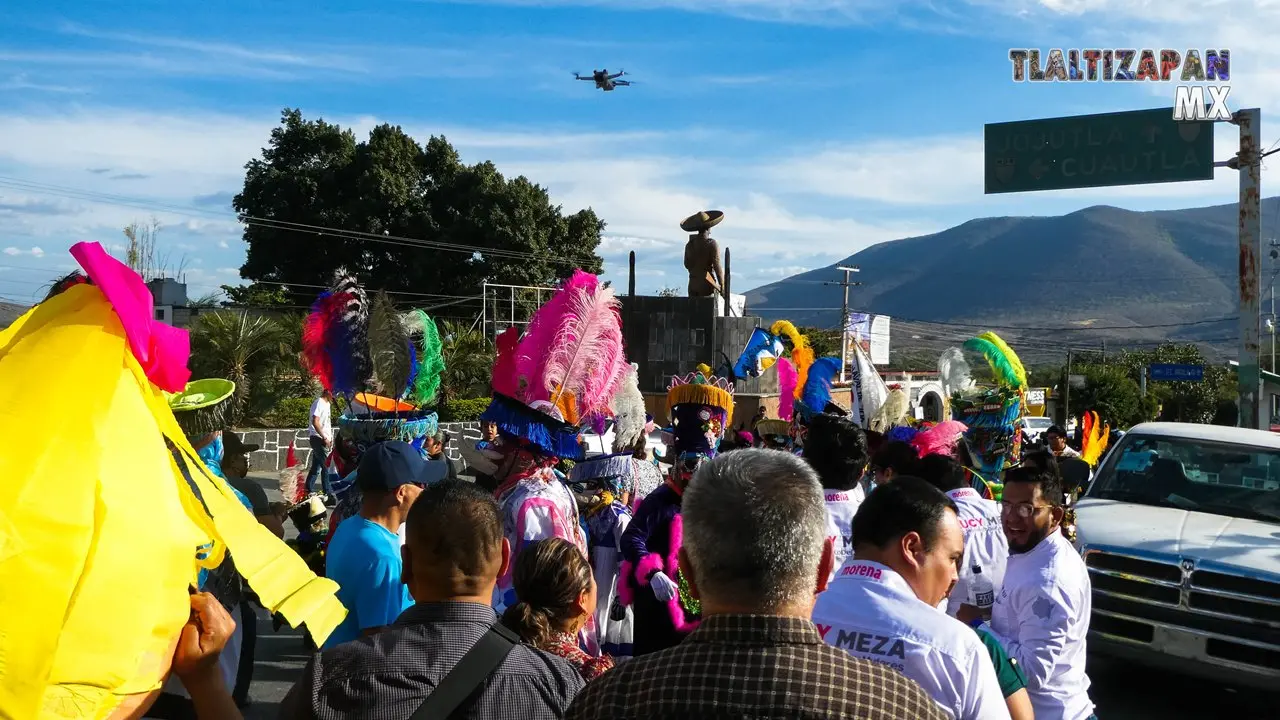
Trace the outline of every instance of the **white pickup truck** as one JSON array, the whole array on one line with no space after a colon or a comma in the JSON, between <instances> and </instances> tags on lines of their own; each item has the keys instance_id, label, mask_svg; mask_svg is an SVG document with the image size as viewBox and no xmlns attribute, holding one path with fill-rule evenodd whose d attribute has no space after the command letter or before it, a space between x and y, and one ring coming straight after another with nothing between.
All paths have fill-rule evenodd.
<instances>
[{"instance_id":1,"label":"white pickup truck","mask_svg":"<svg viewBox=\"0 0 1280 720\"><path fill-rule=\"evenodd\" d=\"M1275 690L1280 684L1280 435L1238 428L1172 423L1153 423L1136 426L1108 453L1085 496L1076 503L1077 543L1088 568L1092 585L1092 614L1089 638L1090 650L1226 684Z\"/></svg>"}]
</instances>

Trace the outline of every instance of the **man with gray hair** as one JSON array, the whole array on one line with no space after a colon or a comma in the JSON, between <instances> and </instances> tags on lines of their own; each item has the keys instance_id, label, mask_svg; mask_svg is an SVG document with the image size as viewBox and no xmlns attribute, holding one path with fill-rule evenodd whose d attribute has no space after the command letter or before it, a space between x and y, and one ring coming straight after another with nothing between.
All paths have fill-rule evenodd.
<instances>
[{"instance_id":1,"label":"man with gray hair","mask_svg":"<svg viewBox=\"0 0 1280 720\"><path fill-rule=\"evenodd\" d=\"M917 683L878 663L856 658L824 644L810 618L817 594L826 589L833 562L833 546L826 533L826 511L820 481L802 459L781 451L747 449L714 457L699 469L683 495L684 539L679 554L680 569L702 606L702 623L681 645L628 661L587 686L566 714L570 720L623 720L648 717L699 718L746 714L753 718L829 717L834 718L942 720L946 716Z\"/></svg>"}]
</instances>

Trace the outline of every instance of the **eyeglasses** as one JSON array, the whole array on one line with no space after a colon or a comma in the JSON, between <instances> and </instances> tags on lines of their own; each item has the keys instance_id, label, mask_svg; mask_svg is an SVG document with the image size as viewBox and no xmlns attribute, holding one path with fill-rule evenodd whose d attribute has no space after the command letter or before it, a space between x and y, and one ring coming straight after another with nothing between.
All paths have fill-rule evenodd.
<instances>
[{"instance_id":1,"label":"eyeglasses","mask_svg":"<svg viewBox=\"0 0 1280 720\"><path fill-rule=\"evenodd\" d=\"M1020 519L1028 519L1034 516L1040 510L1055 507L1051 505L1045 505L1037 506L1030 503L1011 503L1001 501L1001 511L1002 515L1016 514Z\"/></svg>"}]
</instances>

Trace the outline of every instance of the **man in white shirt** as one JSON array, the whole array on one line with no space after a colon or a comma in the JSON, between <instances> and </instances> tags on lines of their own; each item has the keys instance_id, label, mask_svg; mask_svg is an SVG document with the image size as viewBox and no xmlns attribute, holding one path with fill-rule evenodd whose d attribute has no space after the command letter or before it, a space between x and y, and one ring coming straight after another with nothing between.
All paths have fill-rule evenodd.
<instances>
[{"instance_id":1,"label":"man in white shirt","mask_svg":"<svg viewBox=\"0 0 1280 720\"><path fill-rule=\"evenodd\" d=\"M309 443L311 450L309 471L306 480L306 492L311 493L316 477L320 477L323 491L326 496L332 497L328 474L325 467L325 462L333 446L333 433L331 419L332 394L324 390L313 402L309 414Z\"/></svg>"},{"instance_id":2,"label":"man in white shirt","mask_svg":"<svg viewBox=\"0 0 1280 720\"><path fill-rule=\"evenodd\" d=\"M854 559L848 561L817 602L812 617L826 643L847 650L852 656L884 662L920 684L943 709L958 720L1008 719L1010 715L989 654L977 635L962 623L936 609L957 578L957 565L964 555L964 540L954 502L920 478L901 476L867 496L853 522Z\"/></svg>"},{"instance_id":3,"label":"man in white shirt","mask_svg":"<svg viewBox=\"0 0 1280 720\"><path fill-rule=\"evenodd\" d=\"M853 518L866 495L864 477L869 457L865 432L848 418L824 413L814 417L809 426L803 458L821 479L827 511L827 536L833 542L834 556L832 579L851 554Z\"/></svg>"},{"instance_id":4,"label":"man in white shirt","mask_svg":"<svg viewBox=\"0 0 1280 720\"><path fill-rule=\"evenodd\" d=\"M985 604L989 606L1001 589L1009 553L1009 544L1002 525L999 504L984 498L972 488L961 465L950 457L935 454L922 458L916 469L920 476L943 492L956 503L957 511L965 538L965 554L957 583L948 596L947 614L955 616L964 603L976 607L982 604L973 587L975 568L980 568L980 575L991 583L991 595Z\"/></svg>"},{"instance_id":5,"label":"man in white shirt","mask_svg":"<svg viewBox=\"0 0 1280 720\"><path fill-rule=\"evenodd\" d=\"M1026 674L1030 696L1037 720L1087 720L1093 717L1094 705L1087 694L1090 683L1086 673L1086 641L1091 611L1091 585L1084 562L1060 531L1065 503L1061 480L1055 469L1023 465L1006 472L1002 508L1002 520L1009 543L1010 555L1002 588L996 598L990 624L980 622L980 617L969 608L962 608L959 617L981 629L989 629Z\"/></svg>"},{"instance_id":6,"label":"man in white shirt","mask_svg":"<svg viewBox=\"0 0 1280 720\"><path fill-rule=\"evenodd\" d=\"M1044 437L1049 448L1055 457L1059 457L1080 458L1080 453L1072 448L1067 443L1067 433L1062 427L1055 425L1044 431Z\"/></svg>"}]
</instances>

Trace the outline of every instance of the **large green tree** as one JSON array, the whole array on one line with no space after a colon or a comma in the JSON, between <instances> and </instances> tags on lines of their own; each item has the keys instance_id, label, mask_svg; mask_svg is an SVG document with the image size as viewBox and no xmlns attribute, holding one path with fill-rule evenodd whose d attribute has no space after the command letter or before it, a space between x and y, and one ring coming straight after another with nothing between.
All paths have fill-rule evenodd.
<instances>
[{"instance_id":1,"label":"large green tree","mask_svg":"<svg viewBox=\"0 0 1280 720\"><path fill-rule=\"evenodd\" d=\"M444 137L431 137L423 146L397 126L381 125L372 130L367 140L358 141L353 132L320 119L308 120L297 110L285 110L261 157L247 163L244 187L232 204L246 221L247 258L240 275L248 280L296 285L291 302L308 302L316 290L302 286L328 284L336 267L346 267L371 288L420 293L478 295L484 281L516 285L549 285L570 275L576 266L597 274L603 267L597 252L604 224L590 208L568 215L551 202L547 190L524 177L505 178L490 161L466 166ZM344 231L406 240L387 241L344 235Z\"/></svg>"},{"instance_id":2,"label":"large green tree","mask_svg":"<svg viewBox=\"0 0 1280 720\"><path fill-rule=\"evenodd\" d=\"M1156 401L1150 397L1142 397L1139 385L1122 366L1091 365L1084 371L1085 379L1084 387L1070 389L1070 401L1072 410L1078 415L1091 411L1097 412L1101 420L1118 429L1127 428L1153 418Z\"/></svg>"}]
</instances>

